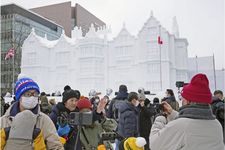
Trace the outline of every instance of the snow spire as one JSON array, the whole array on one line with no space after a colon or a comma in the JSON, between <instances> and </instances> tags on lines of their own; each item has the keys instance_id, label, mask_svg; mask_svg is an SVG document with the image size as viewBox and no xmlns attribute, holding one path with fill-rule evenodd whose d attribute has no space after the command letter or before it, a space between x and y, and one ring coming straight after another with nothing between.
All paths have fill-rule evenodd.
<instances>
[{"instance_id":1,"label":"snow spire","mask_svg":"<svg viewBox=\"0 0 225 150\"><path fill-rule=\"evenodd\" d=\"M179 31L178 24L176 18L176 16L174 16L173 19L172 30L172 34L174 34L177 39L179 36Z\"/></svg>"},{"instance_id":2,"label":"snow spire","mask_svg":"<svg viewBox=\"0 0 225 150\"><path fill-rule=\"evenodd\" d=\"M123 22L123 23L123 27L125 30L126 26L125 22Z\"/></svg>"},{"instance_id":3,"label":"snow spire","mask_svg":"<svg viewBox=\"0 0 225 150\"><path fill-rule=\"evenodd\" d=\"M150 17L153 17L153 10L151 10L150 15Z\"/></svg>"}]
</instances>

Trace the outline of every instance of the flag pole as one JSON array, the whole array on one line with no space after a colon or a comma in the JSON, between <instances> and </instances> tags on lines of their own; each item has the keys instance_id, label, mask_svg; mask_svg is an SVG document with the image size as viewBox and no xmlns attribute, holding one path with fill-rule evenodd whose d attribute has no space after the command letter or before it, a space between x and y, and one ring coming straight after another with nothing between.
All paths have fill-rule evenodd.
<instances>
[{"instance_id":1,"label":"flag pole","mask_svg":"<svg viewBox=\"0 0 225 150\"><path fill-rule=\"evenodd\" d=\"M162 66L161 53L161 43L159 43L159 53L160 57L159 55L160 59L160 88L162 92ZM161 25L159 25L159 35L161 38Z\"/></svg>"},{"instance_id":2,"label":"flag pole","mask_svg":"<svg viewBox=\"0 0 225 150\"><path fill-rule=\"evenodd\" d=\"M14 94L14 78L15 74L14 76L15 72L15 65L14 67L15 61L15 55L14 42L14 30L13 32L14 28L14 24L13 26L14 22L14 15L12 15L12 43L13 41L12 46L14 47L12 47L14 51L13 60L12 68L13 66L12 73L12 97Z\"/></svg>"},{"instance_id":3,"label":"flag pole","mask_svg":"<svg viewBox=\"0 0 225 150\"><path fill-rule=\"evenodd\" d=\"M214 52L213 54L213 68L214 78L215 90L217 90L216 79L216 74L215 67L215 63Z\"/></svg>"}]
</instances>

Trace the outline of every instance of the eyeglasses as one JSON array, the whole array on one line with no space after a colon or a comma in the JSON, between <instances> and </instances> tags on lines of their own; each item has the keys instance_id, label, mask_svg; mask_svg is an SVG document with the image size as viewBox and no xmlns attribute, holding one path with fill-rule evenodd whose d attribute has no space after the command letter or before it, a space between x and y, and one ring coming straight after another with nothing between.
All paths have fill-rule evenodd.
<instances>
[{"instance_id":1,"label":"eyeglasses","mask_svg":"<svg viewBox=\"0 0 225 150\"><path fill-rule=\"evenodd\" d=\"M38 97L40 95L36 92L26 92L22 95L25 97L32 97L30 96Z\"/></svg>"}]
</instances>

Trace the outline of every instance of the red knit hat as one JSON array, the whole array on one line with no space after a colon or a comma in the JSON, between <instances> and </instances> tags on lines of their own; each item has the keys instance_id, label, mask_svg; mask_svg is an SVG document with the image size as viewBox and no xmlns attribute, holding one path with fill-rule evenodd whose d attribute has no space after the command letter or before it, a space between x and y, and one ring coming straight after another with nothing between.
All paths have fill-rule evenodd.
<instances>
[{"instance_id":1,"label":"red knit hat","mask_svg":"<svg viewBox=\"0 0 225 150\"><path fill-rule=\"evenodd\" d=\"M183 97L189 101L201 103L211 103L212 101L212 96L211 92L209 88L209 82L207 76L204 74L196 74L191 80L191 81L188 85L184 86L183 91L182 89L181 96Z\"/></svg>"},{"instance_id":2,"label":"red knit hat","mask_svg":"<svg viewBox=\"0 0 225 150\"><path fill-rule=\"evenodd\" d=\"M86 108L91 109L92 109L92 106L90 101L87 97L83 97L78 101L77 106L79 110Z\"/></svg>"}]
</instances>

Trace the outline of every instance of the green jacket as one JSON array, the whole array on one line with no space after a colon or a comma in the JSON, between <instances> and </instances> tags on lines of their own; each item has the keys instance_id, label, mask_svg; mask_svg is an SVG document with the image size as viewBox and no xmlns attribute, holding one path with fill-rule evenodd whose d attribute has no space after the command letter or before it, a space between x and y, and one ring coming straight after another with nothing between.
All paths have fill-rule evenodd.
<instances>
[{"instance_id":1,"label":"green jacket","mask_svg":"<svg viewBox=\"0 0 225 150\"><path fill-rule=\"evenodd\" d=\"M87 126L82 127L82 129L80 135L80 139L86 150L96 150L98 146L100 140L100 136L102 132L111 132L116 129L117 125L116 121L114 119L110 119L106 118L102 120L100 121L102 122L96 121L92 124L93 125Z\"/></svg>"}]
</instances>

